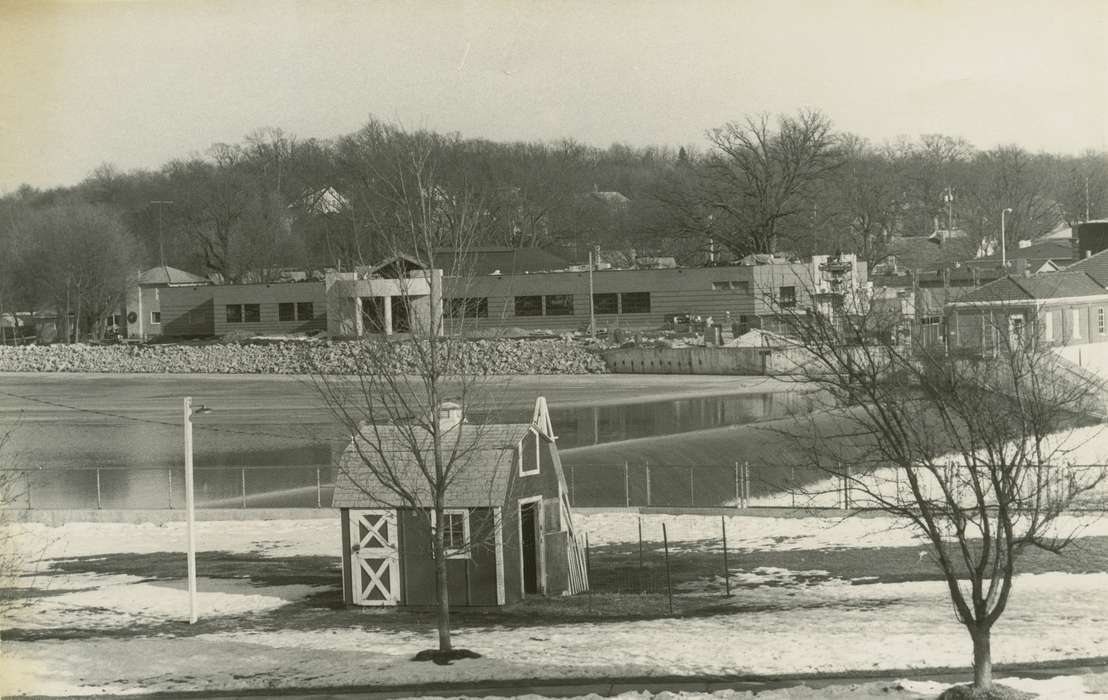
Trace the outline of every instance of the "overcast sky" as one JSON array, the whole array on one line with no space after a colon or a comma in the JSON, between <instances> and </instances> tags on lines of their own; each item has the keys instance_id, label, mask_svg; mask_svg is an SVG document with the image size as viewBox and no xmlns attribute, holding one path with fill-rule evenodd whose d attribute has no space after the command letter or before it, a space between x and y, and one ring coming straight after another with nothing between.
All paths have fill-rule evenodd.
<instances>
[{"instance_id":1,"label":"overcast sky","mask_svg":"<svg viewBox=\"0 0 1108 700\"><path fill-rule=\"evenodd\" d=\"M1108 0L1029 2L856 1L750 2L365 2L185 1L47 3L0 0L0 192L26 182L36 186L73 185L103 161L125 169L158 167L170 158L203 152L214 142L234 142L261 126L278 126L299 136L329 137L355 130L372 114L401 124L500 140L550 140L568 137L592 144L703 144L703 131L748 113L818 107L829 114L837 126L875 140L937 132L963 136L979 147L1015 142L1031 149L1074 153L1108 144Z\"/></svg>"}]
</instances>

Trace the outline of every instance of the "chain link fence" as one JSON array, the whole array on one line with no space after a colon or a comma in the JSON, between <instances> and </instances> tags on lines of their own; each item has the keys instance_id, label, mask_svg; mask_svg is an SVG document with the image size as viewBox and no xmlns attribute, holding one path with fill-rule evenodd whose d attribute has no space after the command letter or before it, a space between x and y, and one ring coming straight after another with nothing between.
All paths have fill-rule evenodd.
<instances>
[{"instance_id":1,"label":"chain link fence","mask_svg":"<svg viewBox=\"0 0 1108 700\"><path fill-rule=\"evenodd\" d=\"M671 465L626 462L615 463L563 465L571 504L577 507L606 508L765 508L838 509L875 507L871 493L879 492L891 502L910 503L914 497L901 470L852 471L849 466L824 470L810 466L761 465L738 462L727 464ZM92 467L77 469L28 469L4 471L8 494L2 507L17 509L184 509L184 471L182 467ZM213 509L286 508L330 508L336 467L321 465L294 466L196 467L194 487L197 507ZM1072 478L1074 470L1084 470L1095 487L1074 500L1073 509L1108 510L1108 465L1057 466L1059 482ZM935 484L926 484L925 496L941 497Z\"/></svg>"}]
</instances>

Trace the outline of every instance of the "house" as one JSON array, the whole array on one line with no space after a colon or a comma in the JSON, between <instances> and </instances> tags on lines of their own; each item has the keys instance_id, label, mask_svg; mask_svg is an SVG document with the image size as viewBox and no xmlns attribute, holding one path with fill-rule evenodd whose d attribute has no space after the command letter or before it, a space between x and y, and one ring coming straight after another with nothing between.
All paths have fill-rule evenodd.
<instances>
[{"instance_id":1,"label":"house","mask_svg":"<svg viewBox=\"0 0 1108 700\"><path fill-rule=\"evenodd\" d=\"M210 280L170 266L160 265L139 273L134 285L127 292L124 310L125 323L122 329L124 337L134 340L144 340L164 334L161 305L163 293L166 289L181 288L192 289L212 284ZM205 320L194 316L196 333L176 333L176 335L203 335L206 327Z\"/></svg>"},{"instance_id":2,"label":"house","mask_svg":"<svg viewBox=\"0 0 1108 700\"><path fill-rule=\"evenodd\" d=\"M458 455L453 478L445 492L449 595L451 606L500 606L531 596L574 594L588 589L584 552L575 534L567 489L545 400L539 397L529 424L478 424L466 422L461 405L443 402L438 409L442 453ZM418 464L433 457L429 431L409 424L364 424L341 457L332 505L340 510L344 599L347 604L373 606L430 606L436 604L436 575L432 547L432 495Z\"/></svg>"},{"instance_id":3,"label":"house","mask_svg":"<svg viewBox=\"0 0 1108 700\"><path fill-rule=\"evenodd\" d=\"M951 347L984 353L994 352L1005 343L1022 342L1032 338L1059 348L1108 342L1108 290L1085 271L1067 271L1024 276L1009 275L976 289L953 302L946 304L945 313Z\"/></svg>"}]
</instances>

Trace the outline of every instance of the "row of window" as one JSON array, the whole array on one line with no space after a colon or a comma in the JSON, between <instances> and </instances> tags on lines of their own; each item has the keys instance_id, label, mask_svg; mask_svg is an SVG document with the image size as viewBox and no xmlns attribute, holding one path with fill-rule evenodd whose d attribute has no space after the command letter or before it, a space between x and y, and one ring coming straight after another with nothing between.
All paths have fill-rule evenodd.
<instances>
[{"instance_id":1,"label":"row of window","mask_svg":"<svg viewBox=\"0 0 1108 700\"><path fill-rule=\"evenodd\" d=\"M285 322L305 321L314 319L314 302L280 302L278 306L278 321ZM260 304L254 303L247 304L231 304L225 305L226 323L257 323L261 322Z\"/></svg>"},{"instance_id":2,"label":"row of window","mask_svg":"<svg viewBox=\"0 0 1108 700\"><path fill-rule=\"evenodd\" d=\"M574 295L529 295L514 297L514 316L561 316L574 314ZM626 292L593 294L594 313L599 314L632 314L651 313L651 300L649 292ZM488 298L461 297L447 299L447 314L453 318L487 318L489 314Z\"/></svg>"}]
</instances>

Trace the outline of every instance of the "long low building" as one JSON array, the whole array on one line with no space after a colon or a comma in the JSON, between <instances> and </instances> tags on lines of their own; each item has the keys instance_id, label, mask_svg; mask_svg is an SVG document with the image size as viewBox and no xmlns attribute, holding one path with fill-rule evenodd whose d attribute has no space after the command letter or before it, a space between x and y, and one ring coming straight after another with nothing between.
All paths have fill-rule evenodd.
<instances>
[{"instance_id":1,"label":"long low building","mask_svg":"<svg viewBox=\"0 0 1108 700\"><path fill-rule=\"evenodd\" d=\"M569 271L443 277L441 270L425 270L408 258L394 258L372 268L353 273L329 273L324 280L282 283L169 287L160 290L160 334L171 337L221 336L238 331L254 334L272 334L326 332L333 337L356 337L369 333L402 333L427 323L440 323L447 333L498 328L563 331L586 330L593 317L598 328L644 329L661 327L667 318L688 314L751 328L779 307L837 307L852 290L864 290L868 284L866 265L851 256L815 256L805 263L774 260L759 264L696 268Z\"/></svg>"}]
</instances>

